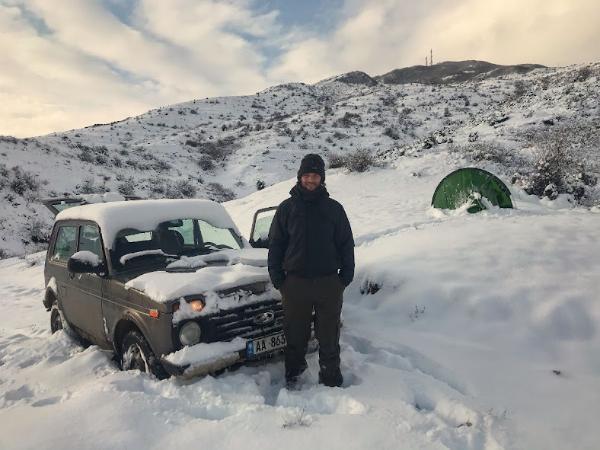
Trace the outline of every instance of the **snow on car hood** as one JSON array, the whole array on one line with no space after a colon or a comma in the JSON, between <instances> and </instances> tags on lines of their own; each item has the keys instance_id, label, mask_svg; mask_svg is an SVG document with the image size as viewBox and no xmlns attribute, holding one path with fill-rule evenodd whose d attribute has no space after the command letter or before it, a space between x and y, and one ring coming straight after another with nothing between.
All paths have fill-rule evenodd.
<instances>
[{"instance_id":1,"label":"snow on car hood","mask_svg":"<svg viewBox=\"0 0 600 450\"><path fill-rule=\"evenodd\" d=\"M181 265L175 268L188 267L199 267L196 271L183 273L162 271L149 272L127 282L125 286L128 289L135 289L141 291L157 302L164 302L195 294L206 294L259 282L270 282L266 264L266 249L244 249L239 251L231 250L219 252L201 257L187 258L188 265ZM226 260L229 265L221 266L206 266L208 262ZM215 259L218 255L222 259Z\"/></svg>"}]
</instances>

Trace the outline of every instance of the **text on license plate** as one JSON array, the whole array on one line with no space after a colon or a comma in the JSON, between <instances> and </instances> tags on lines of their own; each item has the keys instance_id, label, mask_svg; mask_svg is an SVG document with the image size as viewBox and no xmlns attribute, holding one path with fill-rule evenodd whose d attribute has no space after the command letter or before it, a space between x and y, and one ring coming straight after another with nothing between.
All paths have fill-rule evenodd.
<instances>
[{"instance_id":1,"label":"text on license plate","mask_svg":"<svg viewBox=\"0 0 600 450\"><path fill-rule=\"evenodd\" d=\"M268 336L252 340L247 342L247 346L246 351L248 357L249 357L269 352L280 349L286 346L286 341L285 336L282 332L277 334Z\"/></svg>"}]
</instances>

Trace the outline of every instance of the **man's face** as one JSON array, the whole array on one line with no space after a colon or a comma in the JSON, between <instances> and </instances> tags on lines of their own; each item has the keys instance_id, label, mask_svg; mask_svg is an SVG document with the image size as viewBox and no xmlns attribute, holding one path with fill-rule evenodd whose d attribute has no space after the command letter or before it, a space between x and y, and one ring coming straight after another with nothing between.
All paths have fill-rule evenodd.
<instances>
[{"instance_id":1,"label":"man's face","mask_svg":"<svg viewBox=\"0 0 600 450\"><path fill-rule=\"evenodd\" d=\"M321 176L316 173L308 173L301 176L300 182L302 187L310 191L317 189L321 182Z\"/></svg>"}]
</instances>

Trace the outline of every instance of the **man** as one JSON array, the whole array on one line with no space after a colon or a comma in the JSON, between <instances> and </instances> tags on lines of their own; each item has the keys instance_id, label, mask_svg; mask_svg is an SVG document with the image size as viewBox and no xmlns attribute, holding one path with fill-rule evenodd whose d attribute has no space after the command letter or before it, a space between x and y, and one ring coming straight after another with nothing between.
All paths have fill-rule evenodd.
<instances>
[{"instance_id":1,"label":"man","mask_svg":"<svg viewBox=\"0 0 600 450\"><path fill-rule=\"evenodd\" d=\"M341 386L343 379L340 369L340 349L339 345L340 319L344 288L350 284L354 275L354 244L352 232L347 216L341 204L330 198L325 186L325 166L322 158L315 154L308 154L302 160L297 175L298 182L290 191L291 197L283 201L277 209L270 228L269 237L268 269L273 285L281 291L284 314L284 331L287 342L285 357L285 373L288 386L292 387L307 366L305 357L310 336L313 308L315 313L315 332L319 345L319 382L328 386Z\"/></svg>"}]
</instances>

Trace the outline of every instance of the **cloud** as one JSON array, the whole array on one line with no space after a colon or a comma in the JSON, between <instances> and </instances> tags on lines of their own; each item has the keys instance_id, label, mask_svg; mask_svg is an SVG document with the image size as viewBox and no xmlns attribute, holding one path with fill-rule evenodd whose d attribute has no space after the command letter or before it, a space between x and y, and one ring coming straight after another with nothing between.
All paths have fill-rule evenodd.
<instances>
[{"instance_id":1,"label":"cloud","mask_svg":"<svg viewBox=\"0 0 600 450\"><path fill-rule=\"evenodd\" d=\"M152 107L214 95L248 94L268 86L270 82L264 74L264 58L258 49L258 40L270 33L276 34L275 13L256 15L242 2L224 4L178 0L172 2L138 1L130 25L112 14L100 1L63 0L60 6L43 0L13 1L12 6L0 6L0 28L3 33L0 42L0 122L0 133L24 136L83 126L98 122L105 122L144 112ZM46 31L40 34L40 22ZM249 38L257 39L254 45Z\"/></svg>"},{"instance_id":2,"label":"cloud","mask_svg":"<svg viewBox=\"0 0 600 450\"><path fill-rule=\"evenodd\" d=\"M382 0L376 2L355 0L347 2L344 13L349 17L337 28L320 36L312 36L291 43L274 68L272 74L278 77L315 81L334 74L355 70L362 70L374 74L381 74L399 67L422 64L431 47L434 52L434 61L481 59L501 64L532 63L559 65L596 61L600 58L600 47L596 46L600 35L600 3L595 0L532 0L525 2L518 0L491 0L483 2L479 0L425 0L418 2Z\"/></svg>"}]
</instances>

